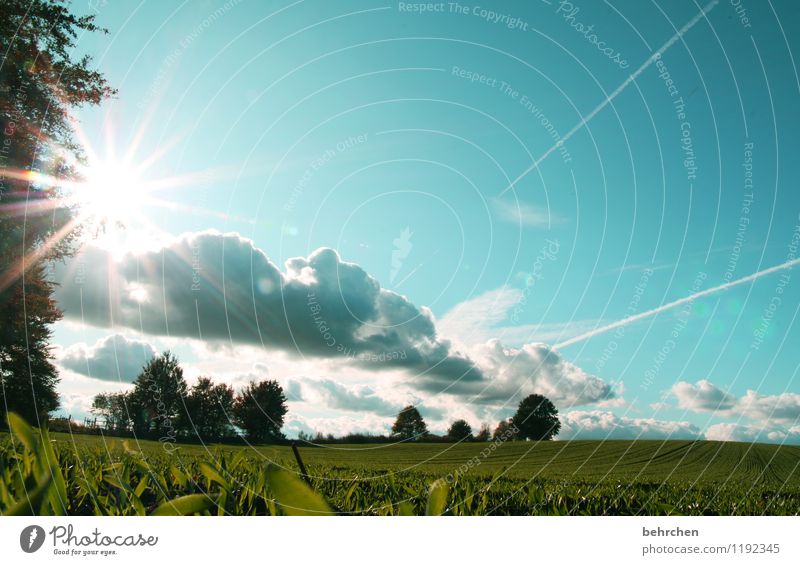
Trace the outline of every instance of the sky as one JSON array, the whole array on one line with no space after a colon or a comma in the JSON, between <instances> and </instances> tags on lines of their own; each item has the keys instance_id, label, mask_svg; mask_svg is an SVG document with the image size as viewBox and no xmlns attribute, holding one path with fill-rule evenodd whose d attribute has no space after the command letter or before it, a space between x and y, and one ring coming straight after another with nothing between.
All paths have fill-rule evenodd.
<instances>
[{"instance_id":1,"label":"sky","mask_svg":"<svg viewBox=\"0 0 800 565\"><path fill-rule=\"evenodd\" d=\"M792 2L528 2L456 3L269 1L129 2L97 0L72 6L79 13L93 13L109 34L81 35L76 46L119 92L112 101L76 113L76 128L87 149L94 187L83 195L84 209L109 220L106 230L88 230L77 256L53 268L64 316L54 332L63 414L84 419L97 392L125 390L149 356L168 349L178 354L190 384L201 374L239 387L252 379L278 379L290 400L284 432L387 432L399 408L417 404L432 431L441 433L458 417L475 427L511 416L522 397L535 391L554 400L563 423L560 438L683 438L800 443L800 392L798 342L800 214L798 137L800 82L795 64L800 32L800 6Z\"/></svg>"}]
</instances>

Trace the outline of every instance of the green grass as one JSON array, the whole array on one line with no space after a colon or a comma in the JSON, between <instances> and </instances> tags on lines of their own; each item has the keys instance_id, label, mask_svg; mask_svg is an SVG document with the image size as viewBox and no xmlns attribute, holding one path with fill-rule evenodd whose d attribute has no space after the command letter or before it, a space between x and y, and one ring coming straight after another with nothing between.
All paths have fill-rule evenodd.
<instances>
[{"instance_id":1,"label":"green grass","mask_svg":"<svg viewBox=\"0 0 800 565\"><path fill-rule=\"evenodd\" d=\"M297 475L297 464L289 447L260 447L180 445L167 451L157 442L63 434L41 435L34 430L27 449L7 435L0 438L0 512L25 506L32 513L104 514L148 514L157 513L254 514L341 513L383 515L437 513L461 515L508 514L591 515L800 514L800 447L736 443L672 441L600 441L373 445L308 447L299 449L309 472L310 489ZM41 495L28 505L25 493ZM45 494L35 491L43 483Z\"/></svg>"}]
</instances>

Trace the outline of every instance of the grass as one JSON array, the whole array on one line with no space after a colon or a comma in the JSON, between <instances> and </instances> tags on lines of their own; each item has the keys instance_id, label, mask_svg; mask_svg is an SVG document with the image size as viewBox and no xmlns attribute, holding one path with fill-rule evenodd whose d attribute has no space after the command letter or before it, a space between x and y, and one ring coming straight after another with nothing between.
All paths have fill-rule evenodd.
<instances>
[{"instance_id":1,"label":"grass","mask_svg":"<svg viewBox=\"0 0 800 565\"><path fill-rule=\"evenodd\" d=\"M300 448L309 476L301 479L290 447L169 445L169 452L157 442L105 438L97 436L39 433L19 421L14 429L17 442L7 435L0 438L0 513L145 515L150 514L322 514L333 513L377 515L420 514L485 515L489 514L584 515L780 515L800 513L800 446L690 441L604 441L475 443L453 444L342 445Z\"/></svg>"}]
</instances>

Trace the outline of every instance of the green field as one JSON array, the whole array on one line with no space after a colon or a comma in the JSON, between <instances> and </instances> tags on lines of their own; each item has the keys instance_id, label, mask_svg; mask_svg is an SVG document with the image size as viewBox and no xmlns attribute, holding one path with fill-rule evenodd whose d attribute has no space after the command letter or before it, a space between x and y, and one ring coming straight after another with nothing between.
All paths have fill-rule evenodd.
<instances>
[{"instance_id":1,"label":"green field","mask_svg":"<svg viewBox=\"0 0 800 565\"><path fill-rule=\"evenodd\" d=\"M555 515L679 515L800 514L800 447L699 441L600 441L418 444L300 447L312 489L299 480L298 466L290 447L261 447L169 445L169 453L160 443L82 435L53 434L49 443L33 430L24 447L6 435L0 438L0 508L5 514L18 512L125 515L158 513L277 514L330 509L338 513L377 515L440 513L456 515L514 514ZM42 476L54 475L48 485ZM26 491L34 504L27 504Z\"/></svg>"}]
</instances>

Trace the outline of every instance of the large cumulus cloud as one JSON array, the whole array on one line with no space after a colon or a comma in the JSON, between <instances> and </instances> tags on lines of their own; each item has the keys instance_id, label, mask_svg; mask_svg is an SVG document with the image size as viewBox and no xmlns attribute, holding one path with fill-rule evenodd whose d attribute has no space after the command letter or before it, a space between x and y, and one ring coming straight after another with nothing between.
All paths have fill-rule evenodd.
<instances>
[{"instance_id":1,"label":"large cumulus cloud","mask_svg":"<svg viewBox=\"0 0 800 565\"><path fill-rule=\"evenodd\" d=\"M237 235L210 231L181 235L160 250L114 258L106 250L89 246L56 273L60 284L56 296L65 315L101 327L129 327L148 334L257 345L289 351L302 356L335 358L368 370L401 369L408 375L407 384L420 391L472 396L483 402L512 399L522 393L539 392L552 398L559 405L587 404L613 397L611 386L566 361L546 345L527 345L517 349L506 349L497 341L462 350L440 335L430 309L416 306L405 297L381 287L379 282L357 265L342 260L334 250L322 248L305 257L289 259L282 270L250 241Z\"/></svg>"}]
</instances>

